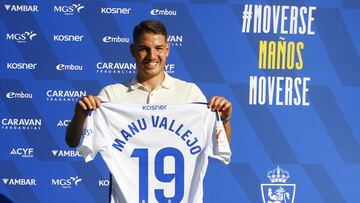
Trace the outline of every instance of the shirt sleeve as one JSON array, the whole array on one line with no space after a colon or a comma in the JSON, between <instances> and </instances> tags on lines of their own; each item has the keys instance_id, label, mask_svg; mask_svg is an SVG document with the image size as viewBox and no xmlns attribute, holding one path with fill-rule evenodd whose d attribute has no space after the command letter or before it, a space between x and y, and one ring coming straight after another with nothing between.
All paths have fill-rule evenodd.
<instances>
[{"instance_id":1,"label":"shirt sleeve","mask_svg":"<svg viewBox=\"0 0 360 203\"><path fill-rule=\"evenodd\" d=\"M203 93L200 89L196 84L192 83L190 94L189 100L190 99L189 103L198 102L207 102L207 100Z\"/></svg>"},{"instance_id":2,"label":"shirt sleeve","mask_svg":"<svg viewBox=\"0 0 360 203\"><path fill-rule=\"evenodd\" d=\"M87 116L85 127L82 133L79 147L77 149L80 154L84 157L86 163L87 162L92 161L96 156L96 154L100 151L104 151L106 147L106 141L104 137L105 133L104 131L108 129L107 127L107 123L105 119L104 114L101 110L101 107L94 111L90 111L88 117Z\"/></svg>"},{"instance_id":3,"label":"shirt sleeve","mask_svg":"<svg viewBox=\"0 0 360 203\"><path fill-rule=\"evenodd\" d=\"M205 128L206 144L205 153L209 156L213 158L215 158L221 161L226 164L229 164L231 159L231 151L224 127L221 120L219 115L218 112L213 112L209 109L205 117Z\"/></svg>"}]
</instances>

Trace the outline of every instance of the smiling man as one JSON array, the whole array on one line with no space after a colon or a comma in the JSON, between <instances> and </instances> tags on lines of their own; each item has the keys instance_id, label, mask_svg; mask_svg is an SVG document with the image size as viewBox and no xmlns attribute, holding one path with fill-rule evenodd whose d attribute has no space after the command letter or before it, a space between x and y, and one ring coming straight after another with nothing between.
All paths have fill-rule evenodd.
<instances>
[{"instance_id":1,"label":"smiling man","mask_svg":"<svg viewBox=\"0 0 360 203\"><path fill-rule=\"evenodd\" d=\"M167 32L165 27L160 21L154 20L141 21L134 29L133 34L133 43L130 47L130 51L136 62L138 74L130 81L126 83L119 83L107 86L101 90L98 96L87 95L78 101L75 107L75 113L72 120L68 126L66 136L66 142L71 147L75 147L79 145L84 125L90 110L94 110L100 107L101 102L120 102L138 104L184 104L198 102L207 102L206 98L197 85L174 78L168 75L164 70L166 64L166 60L170 52L170 47L167 41ZM230 121L232 110L232 105L226 98L219 96L212 96L206 107L218 111L225 130L228 142L230 141L231 131ZM116 193L117 187L112 192ZM113 201L115 197L111 197Z\"/></svg>"}]
</instances>

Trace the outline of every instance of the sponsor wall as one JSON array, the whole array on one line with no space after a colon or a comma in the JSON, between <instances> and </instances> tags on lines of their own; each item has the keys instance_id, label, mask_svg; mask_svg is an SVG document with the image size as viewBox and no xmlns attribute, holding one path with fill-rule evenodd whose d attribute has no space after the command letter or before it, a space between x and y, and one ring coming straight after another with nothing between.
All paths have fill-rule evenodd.
<instances>
[{"instance_id":1,"label":"sponsor wall","mask_svg":"<svg viewBox=\"0 0 360 203\"><path fill-rule=\"evenodd\" d=\"M76 101L84 95L95 94L107 84L126 81L136 74L136 66L129 52L133 26L143 19L158 19L163 21L168 29L171 52L165 70L174 77L197 83L209 99L213 95L223 95L233 102L232 162L228 167L212 159L207 172L204 187L204 202L360 202L360 108L358 104L360 80L360 27L357 22L360 17L360 3L354 0L316 1L245 1L217 0L165 1L67 1L3 0L0 6L1 19L0 24L0 84L0 202L107 202L109 189L109 174L100 156L93 162L85 164L79 153L67 147L64 140L65 130L71 118Z\"/></svg>"}]
</instances>

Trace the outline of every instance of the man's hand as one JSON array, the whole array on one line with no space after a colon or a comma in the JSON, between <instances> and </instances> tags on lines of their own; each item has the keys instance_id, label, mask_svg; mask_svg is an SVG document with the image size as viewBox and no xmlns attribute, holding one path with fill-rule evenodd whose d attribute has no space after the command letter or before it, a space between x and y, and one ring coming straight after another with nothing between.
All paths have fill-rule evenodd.
<instances>
[{"instance_id":1,"label":"man's hand","mask_svg":"<svg viewBox=\"0 0 360 203\"><path fill-rule=\"evenodd\" d=\"M231 129L230 120L232 112L232 103L223 97L219 96L213 96L208 104L208 108L210 108L219 112L220 114L221 119L223 123L227 138L229 143L230 143L231 137Z\"/></svg>"},{"instance_id":2,"label":"man's hand","mask_svg":"<svg viewBox=\"0 0 360 203\"><path fill-rule=\"evenodd\" d=\"M221 120L225 123L229 121L231 117L232 111L232 103L223 97L219 96L213 96L208 104L208 108L210 108L219 112L220 114Z\"/></svg>"},{"instance_id":3,"label":"man's hand","mask_svg":"<svg viewBox=\"0 0 360 203\"><path fill-rule=\"evenodd\" d=\"M98 108L99 108L101 103L99 98L96 96L89 95L85 96L78 101L75 107L75 111L77 114L86 115L87 115L88 111L90 110L94 110Z\"/></svg>"}]
</instances>

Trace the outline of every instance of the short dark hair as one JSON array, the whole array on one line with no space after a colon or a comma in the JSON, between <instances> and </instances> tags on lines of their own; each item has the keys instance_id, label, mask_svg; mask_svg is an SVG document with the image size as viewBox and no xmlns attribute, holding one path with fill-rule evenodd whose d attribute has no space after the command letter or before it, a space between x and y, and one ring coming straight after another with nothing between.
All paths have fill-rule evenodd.
<instances>
[{"instance_id":1,"label":"short dark hair","mask_svg":"<svg viewBox=\"0 0 360 203\"><path fill-rule=\"evenodd\" d=\"M167 31L165 26L161 21L155 20L143 20L145 21L141 21L138 25L136 25L133 31L133 38L134 44L140 36L145 33L161 34L162 35L167 39Z\"/></svg>"}]
</instances>

